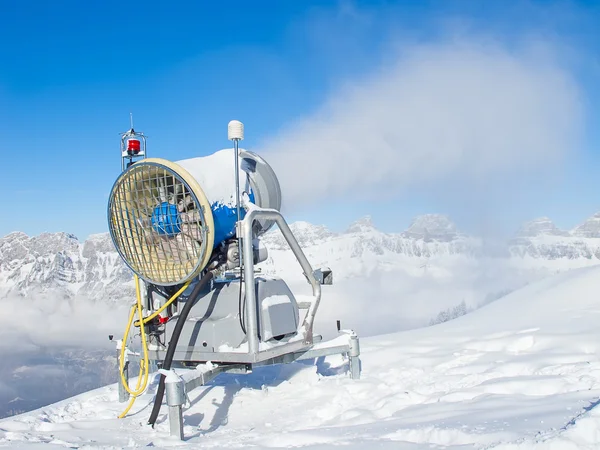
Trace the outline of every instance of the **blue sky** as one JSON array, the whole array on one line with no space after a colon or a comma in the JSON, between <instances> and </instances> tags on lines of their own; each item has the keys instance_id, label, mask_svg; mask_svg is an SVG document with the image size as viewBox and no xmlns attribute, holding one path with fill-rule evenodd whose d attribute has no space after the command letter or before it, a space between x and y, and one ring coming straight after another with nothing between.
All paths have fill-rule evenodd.
<instances>
[{"instance_id":1,"label":"blue sky","mask_svg":"<svg viewBox=\"0 0 600 450\"><path fill-rule=\"evenodd\" d=\"M429 212L449 213L464 230L477 232L497 221L501 229L512 230L524 219L548 214L561 226L569 228L600 209L598 138L600 80L600 3L594 2L479 2L475 1L337 2L330 1L126 2L25 1L0 3L0 137L0 152L5 170L0 182L5 214L0 224L0 236L17 229L33 235L45 231L69 231L81 238L106 230L106 200L119 170L118 133L127 130L130 110L137 128L149 136L148 150L151 155L175 160L208 154L227 146L226 125L233 118L245 122L247 147L259 151L277 136L285 140L285 129L320 110L342 86L369 83L374 72L385 73L392 48L426 43L438 46L457 33L472 41L491 36L509 51L521 40L533 36L540 42L551 42L555 62L577 83L584 111L579 139L558 169L552 168L552 179L521 178L518 191L488 190L479 197L465 196L469 186L440 192L439 183L415 185L386 197L356 196L348 190L331 197L327 203L316 199L289 208L291 220L307 220L343 230L350 222L368 213L383 231L401 231L414 215ZM496 212L491 197L503 197Z\"/></svg>"}]
</instances>

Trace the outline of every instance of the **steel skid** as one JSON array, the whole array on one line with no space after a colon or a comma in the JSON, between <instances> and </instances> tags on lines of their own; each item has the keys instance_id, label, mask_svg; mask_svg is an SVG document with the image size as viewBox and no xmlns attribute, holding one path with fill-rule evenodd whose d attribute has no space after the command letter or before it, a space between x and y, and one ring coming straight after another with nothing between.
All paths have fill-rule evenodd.
<instances>
[{"instance_id":1,"label":"steel skid","mask_svg":"<svg viewBox=\"0 0 600 450\"><path fill-rule=\"evenodd\" d=\"M340 335L331 341L322 342L320 336L313 334L314 321L321 299L321 284L331 284L331 276L322 270L314 271L281 213L277 210L259 208L252 204L245 203L246 215L237 225L237 236L241 241L243 268L243 280L246 294L245 313L247 318L246 341L241 347L227 351L209 351L195 347L189 347L176 351L173 359L175 368L168 371L159 369L165 376L167 404L169 409L170 434L183 440L183 409L189 392L196 388L204 385L223 373L251 373L254 367L278 364L282 364L340 354L347 358L349 375L353 379L359 379L361 370L359 338L353 330L339 330ZM301 267L304 274L312 288L312 298L308 301L299 302L300 310L307 310L304 319L299 324L295 335L275 343L260 342L258 331L258 314L255 293L255 272L253 256L253 223L258 220L271 220L276 222ZM149 359L159 363L165 359L166 350L155 345L149 345L148 349ZM128 400L129 396L120 383L119 388L119 400L123 402ZM129 359L140 357L130 352L125 352ZM127 360L124 365L124 376L128 376Z\"/></svg>"}]
</instances>

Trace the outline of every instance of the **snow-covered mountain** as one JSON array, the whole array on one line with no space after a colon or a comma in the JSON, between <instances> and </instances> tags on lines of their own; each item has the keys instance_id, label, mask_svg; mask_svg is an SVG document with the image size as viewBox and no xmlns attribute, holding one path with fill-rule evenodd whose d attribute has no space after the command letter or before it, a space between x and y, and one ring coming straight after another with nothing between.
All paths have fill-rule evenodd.
<instances>
[{"instance_id":1,"label":"snow-covered mountain","mask_svg":"<svg viewBox=\"0 0 600 450\"><path fill-rule=\"evenodd\" d=\"M31 291L54 292L70 297L81 294L93 300L119 301L125 295L131 296L134 292L131 286L131 273L122 262L115 250L108 234L91 235L84 243L79 242L75 236L65 233L44 233L32 238L21 232L14 232L0 239L0 298L10 294L24 295Z\"/></svg>"},{"instance_id":2,"label":"snow-covered mountain","mask_svg":"<svg viewBox=\"0 0 600 450\"><path fill-rule=\"evenodd\" d=\"M293 232L314 266L328 266L334 269L336 280L398 270L414 274L428 269L435 270L437 261L469 260L485 256L484 244L481 239L461 233L447 216L436 214L417 216L405 231L398 233L385 233L377 229L368 216L352 223L345 232L336 233L321 225L299 222L291 224ZM132 276L118 256L107 233L94 235L82 242L72 235L64 233L44 233L32 238L21 232L14 232L0 239L0 298L11 294L22 295L35 291L56 292L66 297L83 296L96 301L119 302L133 297ZM525 224L508 244L506 254L512 256L516 263L527 263L528 267L543 267L548 265L554 270L600 263L600 212L571 231L560 230L546 217ZM282 235L273 229L262 238L270 252L270 257L262 266L266 272L276 272L286 276L300 276L297 266Z\"/></svg>"},{"instance_id":3,"label":"snow-covered mountain","mask_svg":"<svg viewBox=\"0 0 600 450\"><path fill-rule=\"evenodd\" d=\"M107 233L94 235L81 244L74 236L64 233L45 233L35 237L30 237L20 232L14 232L0 239L0 298L10 293L25 294L34 290L57 291L66 296L83 295L97 300L117 301L125 297L131 298L133 291L131 287L131 274L119 258ZM479 250L479 240L458 233L454 225L447 217L439 215L418 216L404 233L388 234L376 229L368 216L356 222L343 233L335 233L322 226L301 222L292 223L291 228L314 265L336 266L336 260L348 263L343 265L337 275L343 278L362 272L366 262L372 269L388 263L391 255L410 259L452 255L474 256ZM275 266L297 272L295 264L287 250L287 244L280 232L273 230L262 239L270 250L270 258L263 266L265 271L273 271Z\"/></svg>"},{"instance_id":4,"label":"snow-covered mountain","mask_svg":"<svg viewBox=\"0 0 600 450\"><path fill-rule=\"evenodd\" d=\"M594 264L600 262L600 212L595 214L570 231L560 229L547 217L539 218L524 224L509 244L511 255L523 258L552 261L563 260L579 261L583 266L587 263Z\"/></svg>"},{"instance_id":5,"label":"snow-covered mountain","mask_svg":"<svg viewBox=\"0 0 600 450\"><path fill-rule=\"evenodd\" d=\"M397 270L414 273L430 267L434 261L458 259L465 260L484 256L485 251L482 240L460 232L448 217L440 214L428 214L416 217L405 231L398 233L385 233L377 229L368 216L352 223L345 232L336 233L321 225L299 222L291 224L292 230L314 267L325 266L333 267L337 280L358 276L367 276L379 271L387 272ZM133 297L132 275L119 258L107 233L93 235L83 242L68 233L44 233L32 238L21 232L14 232L0 239L0 298L11 294L24 295L32 291L55 292L66 297L81 295L96 301L119 302ZM528 267L550 267L553 271L600 263L600 212L570 231L560 230L546 217L525 223L506 247L506 254L512 256L516 264L524 264ZM282 275L300 276L296 264L281 233L273 229L262 238L270 252L270 257L262 266L267 273L277 271Z\"/></svg>"},{"instance_id":6,"label":"snow-covered mountain","mask_svg":"<svg viewBox=\"0 0 600 450\"><path fill-rule=\"evenodd\" d=\"M385 233L375 228L370 217L365 217L351 224L345 232L335 233L322 226L317 226L302 222L292 223L291 228L311 263L315 267L327 266L333 269L336 280L370 276L374 273L399 271L409 273L423 272L423 266L434 260L472 259L481 253L481 240L457 232L454 225L447 217L440 215L426 215L415 218L409 228L401 233ZM272 230L262 238L269 251L269 258L261 267L268 273L277 273L286 278L301 277L297 263L289 250L284 238L278 230Z\"/></svg>"},{"instance_id":7,"label":"snow-covered mountain","mask_svg":"<svg viewBox=\"0 0 600 450\"><path fill-rule=\"evenodd\" d=\"M322 225L315 225L305 222L296 222L290 225L302 248L309 248L333 241L338 243L340 248L345 247L342 241L354 245L351 252L353 257L359 257L368 252L381 255L387 251L412 257L426 257L456 254L475 255L479 249L479 241L458 232L455 226L447 216L436 214L429 214L416 217L407 230L401 233L383 233L375 227L370 216L366 216L351 224L345 232L341 233L332 232ZM284 238L277 230L272 230L262 239L269 249L279 250L288 248Z\"/></svg>"}]
</instances>

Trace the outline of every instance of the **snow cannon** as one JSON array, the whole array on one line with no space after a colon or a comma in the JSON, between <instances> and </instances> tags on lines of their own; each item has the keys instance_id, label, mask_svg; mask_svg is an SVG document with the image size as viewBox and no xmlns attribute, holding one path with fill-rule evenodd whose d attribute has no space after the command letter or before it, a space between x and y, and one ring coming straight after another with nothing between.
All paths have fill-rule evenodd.
<instances>
[{"instance_id":1,"label":"snow cannon","mask_svg":"<svg viewBox=\"0 0 600 450\"><path fill-rule=\"evenodd\" d=\"M233 120L228 126L228 139L234 142L233 149L222 150L207 156L175 161L158 158L144 158L131 162L118 177L109 195L108 208L109 231L118 253L134 274L137 302L130 314L124 337L117 346L120 379L119 400L132 402L146 389L150 367L158 367L161 376L149 422L152 426L156 421L166 392L172 435L183 439L182 406L189 391L226 372L251 373L254 366L286 363L341 353L347 356L348 369L353 379L360 375L358 336L351 330L337 329L344 336L326 343L312 330L321 299L322 285L332 284L332 271L326 267L314 270L280 211L282 196L278 179L269 164L258 154L239 149L239 143L244 137L243 123ZM311 295L297 296L277 274L277 259L269 267L269 275L262 274L260 264L267 259L268 251L261 238L276 224L311 288ZM129 388L127 363L137 358L140 362L140 382L136 389ZM140 335L142 351L128 351L130 334ZM132 327L138 327L140 332L130 333Z\"/></svg>"},{"instance_id":2,"label":"snow cannon","mask_svg":"<svg viewBox=\"0 0 600 450\"><path fill-rule=\"evenodd\" d=\"M120 255L130 269L147 282L162 286L181 284L198 275L207 264L215 248L234 236L237 219L236 185L234 163L238 164L238 182L249 202L259 207L279 210L281 205L280 187L275 173L264 159L252 152L241 151L238 158L234 158L234 149L218 151L210 156L193 158L174 162L159 158L148 158L134 164L117 179L111 191L108 209L110 234ZM273 225L272 219L254 223L254 233L257 238Z\"/></svg>"}]
</instances>

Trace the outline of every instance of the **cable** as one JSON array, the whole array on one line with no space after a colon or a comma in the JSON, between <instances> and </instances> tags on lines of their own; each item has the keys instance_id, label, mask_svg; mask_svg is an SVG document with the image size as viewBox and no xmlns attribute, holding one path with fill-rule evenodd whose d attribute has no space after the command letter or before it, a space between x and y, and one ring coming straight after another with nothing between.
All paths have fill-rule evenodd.
<instances>
[{"instance_id":1,"label":"cable","mask_svg":"<svg viewBox=\"0 0 600 450\"><path fill-rule=\"evenodd\" d=\"M168 307L172 303L187 289L191 282L189 281L183 285L170 299L151 315L145 318L143 318L142 323L146 324L156 317ZM135 327L139 326L140 322L139 320L133 323Z\"/></svg>"},{"instance_id":2,"label":"cable","mask_svg":"<svg viewBox=\"0 0 600 450\"><path fill-rule=\"evenodd\" d=\"M175 324L163 363L162 368L166 370L170 370L174 355L182 329L192 308L196 302L202 290L205 286L214 276L214 271L209 271L199 281L188 298ZM153 427L156 422L161 407L165 389L165 375L161 374L159 384L157 390L153 407L148 423Z\"/></svg>"},{"instance_id":3,"label":"cable","mask_svg":"<svg viewBox=\"0 0 600 450\"><path fill-rule=\"evenodd\" d=\"M125 357L126 343L135 314L135 308L137 307L140 322L143 322L143 312L141 295L138 276L134 274L134 278L136 287L136 293L137 305L133 307L132 308L122 342L119 363L119 371L122 384L126 391L133 397L125 411L118 417L123 418L132 406L135 399L145 391L147 385L149 374L149 363L147 343L145 333L145 326L140 326L140 332L143 351L143 358L140 362L140 370L138 376L138 382L135 389L131 390L124 376L123 370L125 362Z\"/></svg>"}]
</instances>

